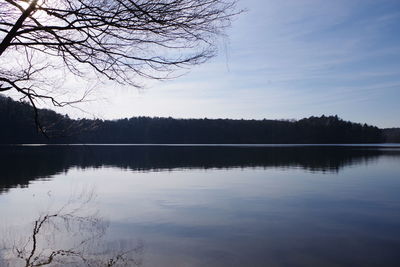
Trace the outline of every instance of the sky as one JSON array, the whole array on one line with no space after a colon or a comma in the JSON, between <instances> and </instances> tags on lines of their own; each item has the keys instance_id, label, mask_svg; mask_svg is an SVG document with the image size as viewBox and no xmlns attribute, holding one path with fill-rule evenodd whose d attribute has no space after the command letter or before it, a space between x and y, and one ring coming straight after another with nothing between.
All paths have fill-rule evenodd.
<instances>
[{"instance_id":1,"label":"sky","mask_svg":"<svg viewBox=\"0 0 400 267\"><path fill-rule=\"evenodd\" d=\"M98 87L91 97L91 101L80 106L85 112L75 109L64 108L58 111L74 117L98 117L104 119L113 119L137 116L153 116L183 118L284 119L299 119L304 117L326 115L337 115L346 120L371 124L381 127L400 127L400 0L391 0L240 0L239 6L248 10L235 19L225 38L219 40L219 55L203 65L194 67L183 76L172 80L160 82L150 81L146 83L146 88L141 90L109 84Z\"/></svg>"}]
</instances>

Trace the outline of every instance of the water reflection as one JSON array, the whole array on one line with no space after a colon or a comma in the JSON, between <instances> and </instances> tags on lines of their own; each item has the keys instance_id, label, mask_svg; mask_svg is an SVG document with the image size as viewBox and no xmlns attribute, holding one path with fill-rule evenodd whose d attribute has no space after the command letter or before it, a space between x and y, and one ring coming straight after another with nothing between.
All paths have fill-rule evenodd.
<instances>
[{"instance_id":1,"label":"water reflection","mask_svg":"<svg viewBox=\"0 0 400 267\"><path fill-rule=\"evenodd\" d=\"M364 147L264 147L191 147L157 146L114 146L110 147L92 146L44 146L38 147L0 146L0 166L1 172L0 193L17 186L23 187L28 185L30 181L39 178L49 178L56 174L64 172L73 167L83 168L108 166L141 171L169 170L179 168L191 169L196 168L206 169L211 168L220 168L270 167L289 168L294 167L316 172L338 172L344 167L373 161L382 155L389 156L400 156L400 150L371 149Z\"/></svg>"},{"instance_id":2,"label":"water reflection","mask_svg":"<svg viewBox=\"0 0 400 267\"><path fill-rule=\"evenodd\" d=\"M23 225L22 227L12 228L12 225L6 232L2 233L2 237L0 251L0 266L4 267L8 266L13 267L60 266L105 266L109 267L114 266L142 266L141 256L143 245L132 242L127 242L122 240L113 243L107 242L104 238L107 232L108 226L108 222L100 216L99 212L93 208L92 202L95 196L93 191L87 191L83 190L79 195L72 197L63 205L57 209L47 210L39 214L36 219L32 220L32 224ZM49 196L49 202L54 200Z\"/></svg>"},{"instance_id":3,"label":"water reflection","mask_svg":"<svg viewBox=\"0 0 400 267\"><path fill-rule=\"evenodd\" d=\"M24 266L32 251L32 242L35 225L44 220L47 226L40 231L39 246L29 262L36 264L46 261L55 250L74 251L67 257L56 257L64 264L74 261L71 266L84 265L83 259L95 266L104 265L133 249L131 266L142 261L148 266L217 266L380 266L399 266L400 258L400 184L399 153L396 149L357 147L272 147L266 148L218 147L2 147L0 164L3 172L0 180L4 191L0 196L0 239L5 241L1 266L19 266L6 260L13 258ZM87 204L83 210L67 218L74 218L67 225L63 218L74 210L71 205L64 209L46 209L39 205L48 198L55 204L50 207L60 207L69 202L69 189L86 185L96 187L99 214ZM4 233L13 233L9 238L2 234L2 225L12 225L14 229ZM138 244L132 238L145 241L145 253L135 249ZM20 185L24 188L8 189ZM46 210L40 214L35 211Z\"/></svg>"}]
</instances>

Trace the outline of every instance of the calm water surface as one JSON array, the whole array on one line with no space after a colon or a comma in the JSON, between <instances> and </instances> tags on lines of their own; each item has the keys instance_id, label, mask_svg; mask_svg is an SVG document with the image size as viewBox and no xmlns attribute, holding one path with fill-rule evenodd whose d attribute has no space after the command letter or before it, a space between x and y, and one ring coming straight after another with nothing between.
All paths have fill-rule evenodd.
<instances>
[{"instance_id":1,"label":"calm water surface","mask_svg":"<svg viewBox=\"0 0 400 267\"><path fill-rule=\"evenodd\" d=\"M44 146L37 147L3 146L0 151L0 266L135 266L396 266L400 266L400 147L328 146L216 147L188 146Z\"/></svg>"}]
</instances>

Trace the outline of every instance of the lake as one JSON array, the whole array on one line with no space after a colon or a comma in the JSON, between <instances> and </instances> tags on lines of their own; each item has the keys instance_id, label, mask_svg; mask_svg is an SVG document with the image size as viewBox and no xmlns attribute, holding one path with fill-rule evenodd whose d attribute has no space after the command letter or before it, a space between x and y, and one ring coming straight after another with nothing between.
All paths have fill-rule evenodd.
<instances>
[{"instance_id":1,"label":"lake","mask_svg":"<svg viewBox=\"0 0 400 267\"><path fill-rule=\"evenodd\" d=\"M0 266L125 266L352 266L400 266L400 145L364 145L296 146L286 145L262 146L146 145L117 146L0 146L0 155Z\"/></svg>"}]
</instances>

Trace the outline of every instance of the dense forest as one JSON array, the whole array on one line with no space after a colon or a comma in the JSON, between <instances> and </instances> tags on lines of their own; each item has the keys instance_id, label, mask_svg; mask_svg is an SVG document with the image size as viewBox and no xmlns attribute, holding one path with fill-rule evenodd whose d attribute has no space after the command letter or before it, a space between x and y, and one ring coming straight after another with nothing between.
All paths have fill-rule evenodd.
<instances>
[{"instance_id":1,"label":"dense forest","mask_svg":"<svg viewBox=\"0 0 400 267\"><path fill-rule=\"evenodd\" d=\"M29 104L15 101L0 95L0 123L2 127L0 133L0 143L16 144L23 143L92 143L122 144L126 143L183 144L195 143L200 144L278 144L297 143L301 144L310 143L378 143L386 141L385 132L377 127L345 121L335 116L310 117L296 121L274 120L195 119L152 118L148 117L138 117L116 120L92 120L86 119L74 120L50 110L39 110L40 120L46 132L47 137L37 132L34 121L32 108Z\"/></svg>"},{"instance_id":2,"label":"dense forest","mask_svg":"<svg viewBox=\"0 0 400 267\"><path fill-rule=\"evenodd\" d=\"M400 143L400 128L390 128L386 129L383 129L383 132L385 137L385 141L388 143Z\"/></svg>"}]
</instances>

